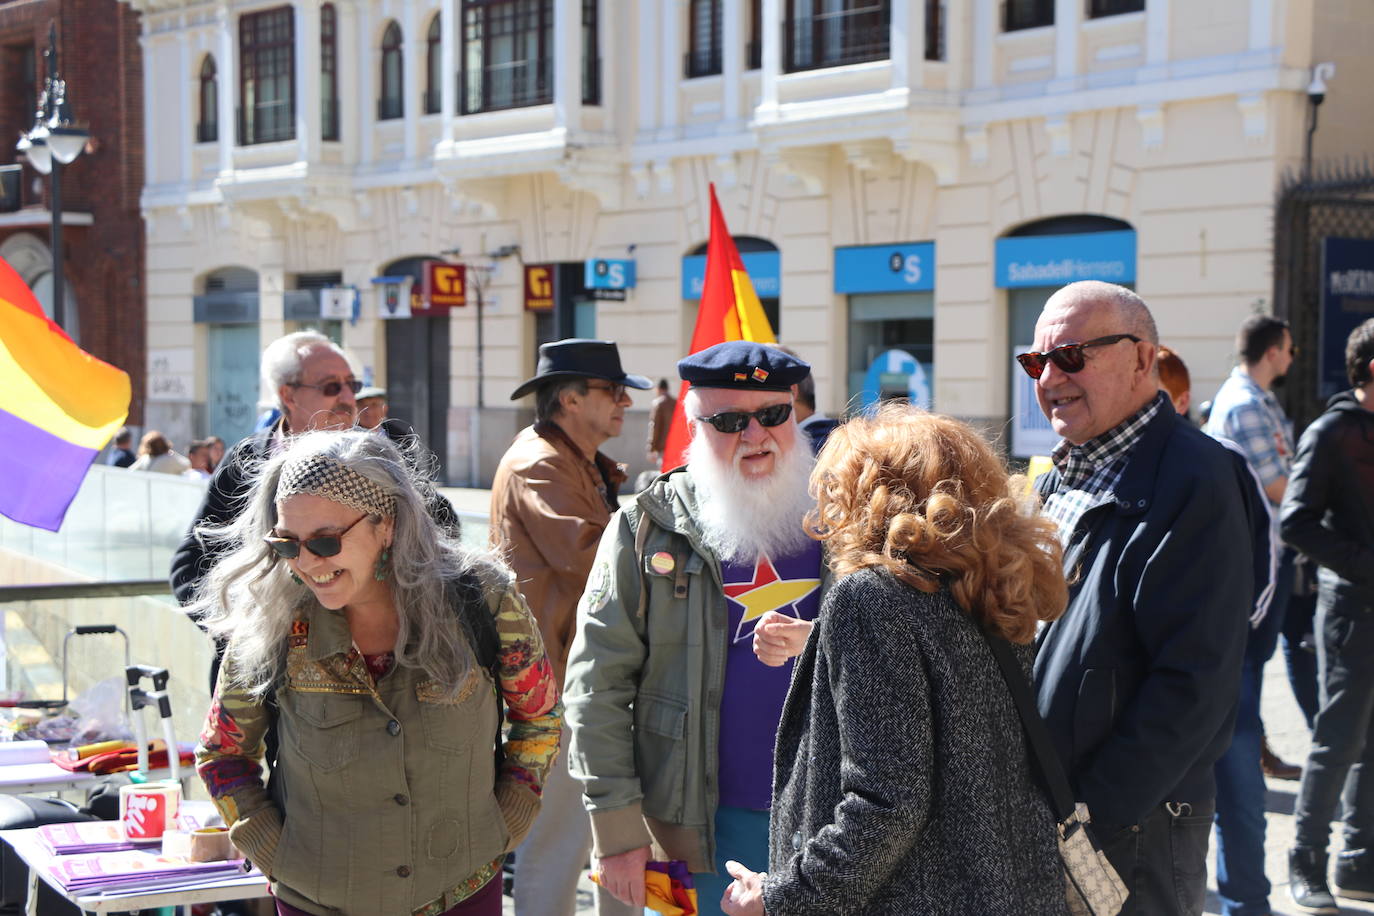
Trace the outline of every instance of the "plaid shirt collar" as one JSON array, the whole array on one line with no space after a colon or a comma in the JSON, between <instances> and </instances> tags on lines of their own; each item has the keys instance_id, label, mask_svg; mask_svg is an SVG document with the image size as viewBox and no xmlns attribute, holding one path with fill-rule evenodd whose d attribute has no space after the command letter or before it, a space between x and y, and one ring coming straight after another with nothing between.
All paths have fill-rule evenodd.
<instances>
[{"instance_id":1,"label":"plaid shirt collar","mask_svg":"<svg viewBox=\"0 0 1374 916\"><path fill-rule=\"evenodd\" d=\"M1051 453L1053 464L1061 473L1060 490L1074 489L1083 485L1098 470L1124 457L1138 442L1145 429L1167 401L1166 395L1161 391L1145 406L1114 428L1080 445L1074 445L1067 440L1061 440Z\"/></svg>"}]
</instances>

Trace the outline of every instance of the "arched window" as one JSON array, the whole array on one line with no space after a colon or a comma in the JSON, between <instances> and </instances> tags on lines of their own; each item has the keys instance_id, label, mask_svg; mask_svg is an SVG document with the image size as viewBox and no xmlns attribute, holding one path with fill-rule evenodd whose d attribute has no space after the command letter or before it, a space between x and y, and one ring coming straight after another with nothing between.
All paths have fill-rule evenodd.
<instances>
[{"instance_id":1,"label":"arched window","mask_svg":"<svg viewBox=\"0 0 1374 916\"><path fill-rule=\"evenodd\" d=\"M324 3L320 10L321 111L321 134L323 140L336 141L340 139L337 70L337 16L333 3Z\"/></svg>"},{"instance_id":2,"label":"arched window","mask_svg":"<svg viewBox=\"0 0 1374 916\"><path fill-rule=\"evenodd\" d=\"M199 120L197 126L197 142L205 143L216 142L218 138L218 94L216 65L212 55L206 55L202 63L199 78Z\"/></svg>"},{"instance_id":3,"label":"arched window","mask_svg":"<svg viewBox=\"0 0 1374 916\"><path fill-rule=\"evenodd\" d=\"M427 35L427 86L424 99L424 113L429 114L439 113L441 106L441 74L442 58L441 35L441 14L436 14L431 21Z\"/></svg>"},{"instance_id":4,"label":"arched window","mask_svg":"<svg viewBox=\"0 0 1374 916\"><path fill-rule=\"evenodd\" d=\"M396 22L392 20L387 26L383 35L381 65L381 93L378 105L378 120L384 120L402 118L404 112L403 89L403 58L401 29Z\"/></svg>"}]
</instances>

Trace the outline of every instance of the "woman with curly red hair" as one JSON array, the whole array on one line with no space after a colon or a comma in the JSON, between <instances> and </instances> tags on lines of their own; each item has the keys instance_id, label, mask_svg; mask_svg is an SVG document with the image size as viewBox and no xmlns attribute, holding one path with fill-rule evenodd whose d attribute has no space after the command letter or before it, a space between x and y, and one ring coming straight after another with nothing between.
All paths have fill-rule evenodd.
<instances>
[{"instance_id":1,"label":"woman with curly red hair","mask_svg":"<svg viewBox=\"0 0 1374 916\"><path fill-rule=\"evenodd\" d=\"M1037 513L987 442L965 423L905 406L888 406L837 428L821 454L811 482L819 503L811 520L837 578L794 673L778 735L770 832L770 872L758 874L731 862L735 880L721 904L728 914L1034 914L1045 916L1067 913L1054 817L1031 767L1019 717L987 639L1007 639L1029 679L1037 625L1061 615L1067 599L1055 526Z\"/></svg>"}]
</instances>

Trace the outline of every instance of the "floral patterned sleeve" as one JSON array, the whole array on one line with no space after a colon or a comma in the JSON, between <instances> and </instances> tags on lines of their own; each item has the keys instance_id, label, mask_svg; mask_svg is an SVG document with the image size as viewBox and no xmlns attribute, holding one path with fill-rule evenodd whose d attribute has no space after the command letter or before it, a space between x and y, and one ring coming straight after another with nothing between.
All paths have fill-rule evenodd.
<instances>
[{"instance_id":1,"label":"floral patterned sleeve","mask_svg":"<svg viewBox=\"0 0 1374 916\"><path fill-rule=\"evenodd\" d=\"M523 598L512 586L501 593L496 618L500 646L498 654L501 692L505 701L510 728L505 745L505 761L499 782L524 786L538 796L549 770L557 756L562 726L562 709L557 682L544 648L539 629Z\"/></svg>"}]
</instances>

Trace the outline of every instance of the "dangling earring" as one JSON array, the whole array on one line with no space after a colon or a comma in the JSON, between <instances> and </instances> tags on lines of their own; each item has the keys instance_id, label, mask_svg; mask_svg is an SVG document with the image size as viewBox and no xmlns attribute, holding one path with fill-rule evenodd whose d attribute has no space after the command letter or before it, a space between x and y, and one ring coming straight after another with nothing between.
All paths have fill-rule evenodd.
<instances>
[{"instance_id":1,"label":"dangling earring","mask_svg":"<svg viewBox=\"0 0 1374 916\"><path fill-rule=\"evenodd\" d=\"M303 580L293 571L289 571L289 574L292 581L298 585L304 585Z\"/></svg>"},{"instance_id":2,"label":"dangling earring","mask_svg":"<svg viewBox=\"0 0 1374 916\"><path fill-rule=\"evenodd\" d=\"M374 578L378 581L385 581L389 576L389 570L387 566L389 559L389 547L383 549L378 558L374 571Z\"/></svg>"}]
</instances>

